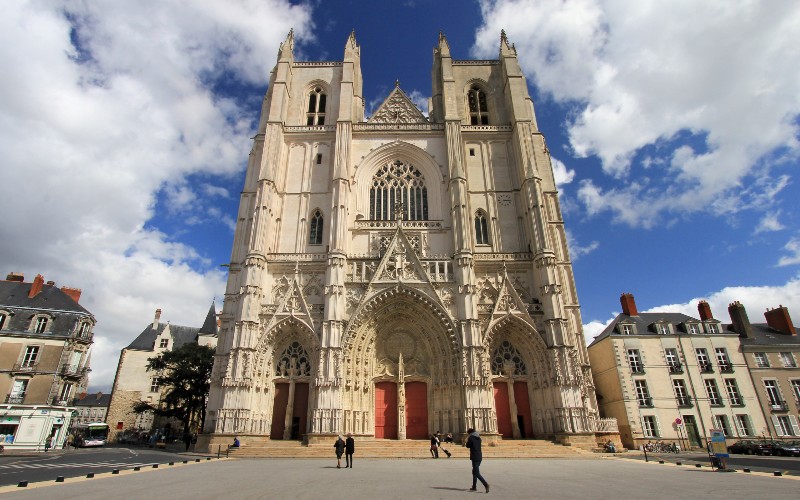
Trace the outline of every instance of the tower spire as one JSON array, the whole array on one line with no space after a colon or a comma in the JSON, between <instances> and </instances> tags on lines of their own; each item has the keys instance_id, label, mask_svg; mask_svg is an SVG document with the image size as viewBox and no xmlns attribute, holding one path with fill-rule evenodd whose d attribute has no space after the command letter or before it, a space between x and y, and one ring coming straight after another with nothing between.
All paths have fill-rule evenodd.
<instances>
[{"instance_id":1,"label":"tower spire","mask_svg":"<svg viewBox=\"0 0 800 500\"><path fill-rule=\"evenodd\" d=\"M278 58L279 60L286 59L292 60L293 58L294 37L293 28L291 28L284 42L280 44Z\"/></svg>"}]
</instances>

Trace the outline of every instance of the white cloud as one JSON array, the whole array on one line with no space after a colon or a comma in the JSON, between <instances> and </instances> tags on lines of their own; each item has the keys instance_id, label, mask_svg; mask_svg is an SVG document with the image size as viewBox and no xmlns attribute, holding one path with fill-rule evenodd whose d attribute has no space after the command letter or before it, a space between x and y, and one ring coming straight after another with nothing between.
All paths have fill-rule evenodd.
<instances>
[{"instance_id":1,"label":"white cloud","mask_svg":"<svg viewBox=\"0 0 800 500\"><path fill-rule=\"evenodd\" d=\"M83 288L81 302L98 320L91 378L92 387L110 388L120 349L134 339L159 307L173 323L200 326L213 298L222 294L226 274L205 256L148 226L154 215L157 192L164 186L168 206L175 211L193 210L197 193L184 179L188 174L229 175L245 168L252 126L252 109L239 109L234 101L213 93L209 82L223 73L244 83L264 86L279 43L293 25L298 38L307 36L310 19L309 6L280 1L139 2L132 4L117 2L10 2L0 17L0 64L8 70L0 81L0 145L4 191L0 201L0 259L9 271L23 271L29 279L38 272L61 285ZM219 189L206 189L206 194L225 196Z\"/></svg>"},{"instance_id":2,"label":"white cloud","mask_svg":"<svg viewBox=\"0 0 800 500\"><path fill-rule=\"evenodd\" d=\"M427 117L428 115L428 101L429 97L421 92L415 89L408 96L418 109Z\"/></svg>"},{"instance_id":3,"label":"white cloud","mask_svg":"<svg viewBox=\"0 0 800 500\"><path fill-rule=\"evenodd\" d=\"M497 57L499 31L504 28L515 45L524 71L545 95L578 109L568 126L571 147L577 156L596 155L617 186L607 189L596 184L583 187L590 214L610 210L621 223L652 225L667 213L706 210L719 214L742 209L735 201L741 196L772 201L771 167L787 159L796 161L799 149L797 116L800 112L800 51L796 51L796 40L800 39L800 4L794 1L748 2L675 0L671 2L608 0L481 1L484 22L477 34L473 54L482 57ZM656 146L659 157L649 153L642 165L633 160L642 148ZM650 183L641 182L638 174L649 169ZM632 199L639 200L636 207L629 206Z\"/></svg>"},{"instance_id":4,"label":"white cloud","mask_svg":"<svg viewBox=\"0 0 800 500\"><path fill-rule=\"evenodd\" d=\"M782 248L790 254L785 256L784 256L779 259L778 266L784 266L795 265L800 264L800 238L793 238Z\"/></svg>"},{"instance_id":5,"label":"white cloud","mask_svg":"<svg viewBox=\"0 0 800 500\"><path fill-rule=\"evenodd\" d=\"M598 241L593 241L587 245L581 246L576 240L572 232L569 229L565 230L569 252L570 257L573 262L590 253L597 249L600 245Z\"/></svg>"},{"instance_id":6,"label":"white cloud","mask_svg":"<svg viewBox=\"0 0 800 500\"><path fill-rule=\"evenodd\" d=\"M681 303L665 304L643 310L639 312L673 312L682 313L695 318L700 317L696 306L700 300L705 300L709 303L713 316L724 323L730 323L730 319L727 309L729 304L738 301L744 305L751 323L766 323L763 313L767 310L783 305L788 308L789 312L795 319L800 318L800 276L795 276L787 281L784 285L768 286L731 286L712 293L705 297L696 297ZM617 313L613 313L607 321L594 320L584 325L584 334L588 343L608 326Z\"/></svg>"},{"instance_id":7,"label":"white cloud","mask_svg":"<svg viewBox=\"0 0 800 500\"><path fill-rule=\"evenodd\" d=\"M564 163L556 158L551 156L551 162L556 185L559 187L561 187L572 182L575 176L575 171L568 169Z\"/></svg>"},{"instance_id":8,"label":"white cloud","mask_svg":"<svg viewBox=\"0 0 800 500\"><path fill-rule=\"evenodd\" d=\"M765 214L753 233L757 234L765 232L770 232L779 231L785 229L785 227L778 219L780 215L780 211L776 211L774 212L770 212Z\"/></svg>"}]
</instances>

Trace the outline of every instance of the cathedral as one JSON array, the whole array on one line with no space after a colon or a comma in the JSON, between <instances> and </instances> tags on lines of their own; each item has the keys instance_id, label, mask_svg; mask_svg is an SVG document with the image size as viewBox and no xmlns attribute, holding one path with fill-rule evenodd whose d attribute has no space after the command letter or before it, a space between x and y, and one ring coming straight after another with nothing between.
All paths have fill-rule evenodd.
<instances>
[{"instance_id":1,"label":"cathedral","mask_svg":"<svg viewBox=\"0 0 800 500\"><path fill-rule=\"evenodd\" d=\"M534 107L514 47L501 32L497 60L456 60L443 33L433 49L432 90L426 117L397 84L371 116L365 117L359 44L353 32L346 41L342 61L295 61L292 32L280 46L253 142L239 208L202 445L228 444L236 434L244 445L261 440L301 440L312 444L346 432L365 439L422 439L437 431L458 436L473 426L489 440L536 438L567 444L594 442L600 420L582 327L579 304L549 151L535 119Z\"/></svg>"}]
</instances>

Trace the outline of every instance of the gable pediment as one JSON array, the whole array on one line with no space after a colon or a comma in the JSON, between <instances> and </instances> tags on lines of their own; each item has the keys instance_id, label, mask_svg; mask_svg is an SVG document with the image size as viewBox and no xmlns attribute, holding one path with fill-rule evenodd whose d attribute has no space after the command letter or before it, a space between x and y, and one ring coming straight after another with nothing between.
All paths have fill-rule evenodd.
<instances>
[{"instance_id":1,"label":"gable pediment","mask_svg":"<svg viewBox=\"0 0 800 500\"><path fill-rule=\"evenodd\" d=\"M398 124L428 123L428 120L405 93L397 86L379 107L376 111L367 121L367 123L378 124Z\"/></svg>"}]
</instances>

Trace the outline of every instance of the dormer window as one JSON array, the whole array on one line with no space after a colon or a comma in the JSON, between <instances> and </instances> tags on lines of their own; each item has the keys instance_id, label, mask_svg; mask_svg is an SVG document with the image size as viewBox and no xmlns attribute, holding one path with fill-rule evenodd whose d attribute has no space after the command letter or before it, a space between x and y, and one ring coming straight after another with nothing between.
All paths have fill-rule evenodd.
<instances>
[{"instance_id":1,"label":"dormer window","mask_svg":"<svg viewBox=\"0 0 800 500\"><path fill-rule=\"evenodd\" d=\"M620 324L619 326L619 330L621 334L626 335L632 335L635 333L634 330L634 326L631 324Z\"/></svg>"},{"instance_id":2,"label":"dormer window","mask_svg":"<svg viewBox=\"0 0 800 500\"><path fill-rule=\"evenodd\" d=\"M307 126L320 126L325 124L326 96L321 87L316 87L311 91L309 95L307 115Z\"/></svg>"},{"instance_id":3,"label":"dormer window","mask_svg":"<svg viewBox=\"0 0 800 500\"><path fill-rule=\"evenodd\" d=\"M468 102L471 125L487 125L489 124L486 94L479 86L473 85L468 92Z\"/></svg>"},{"instance_id":4,"label":"dormer window","mask_svg":"<svg viewBox=\"0 0 800 500\"><path fill-rule=\"evenodd\" d=\"M717 324L715 323L707 323L706 325L706 329L707 333L719 333L719 329Z\"/></svg>"},{"instance_id":5,"label":"dormer window","mask_svg":"<svg viewBox=\"0 0 800 500\"><path fill-rule=\"evenodd\" d=\"M0 330L4 329L8 320L8 315L5 313L0 312Z\"/></svg>"},{"instance_id":6,"label":"dormer window","mask_svg":"<svg viewBox=\"0 0 800 500\"><path fill-rule=\"evenodd\" d=\"M34 318L32 325L34 333L41 334L46 332L49 322L49 318L45 316L38 316Z\"/></svg>"},{"instance_id":7,"label":"dormer window","mask_svg":"<svg viewBox=\"0 0 800 500\"><path fill-rule=\"evenodd\" d=\"M656 332L660 335L669 335L670 331L669 324L665 323L657 323L655 326Z\"/></svg>"},{"instance_id":8,"label":"dormer window","mask_svg":"<svg viewBox=\"0 0 800 500\"><path fill-rule=\"evenodd\" d=\"M81 322L78 327L76 334L79 337L84 337L88 336L89 331L90 327L89 323L83 322Z\"/></svg>"},{"instance_id":9,"label":"dormer window","mask_svg":"<svg viewBox=\"0 0 800 500\"><path fill-rule=\"evenodd\" d=\"M699 332L699 327L698 325L693 323L689 323L688 325L687 323L687 332L691 334L698 334Z\"/></svg>"}]
</instances>

